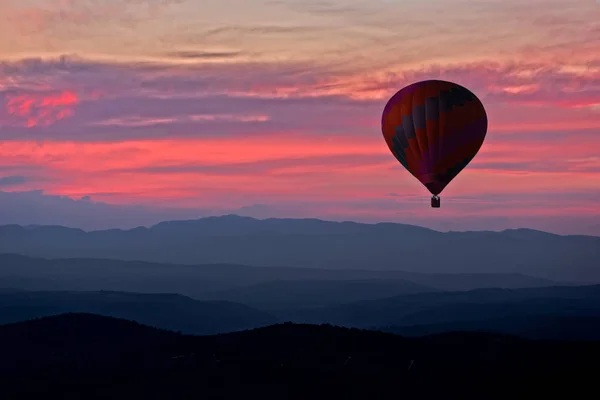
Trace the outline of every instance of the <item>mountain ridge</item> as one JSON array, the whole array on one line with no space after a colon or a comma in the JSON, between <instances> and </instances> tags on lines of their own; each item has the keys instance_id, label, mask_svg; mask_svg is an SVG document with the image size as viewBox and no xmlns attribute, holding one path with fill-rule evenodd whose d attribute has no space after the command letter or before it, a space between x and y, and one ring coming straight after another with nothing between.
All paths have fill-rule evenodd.
<instances>
[{"instance_id":1,"label":"mountain ridge","mask_svg":"<svg viewBox=\"0 0 600 400\"><path fill-rule=\"evenodd\" d=\"M289 223L312 223L353 226L388 227L386 226L416 228L420 230L441 233L495 233L528 232L546 234L546 235L566 237L599 237L595 235L571 234L561 234L535 229L523 227L519 228L509 228L501 230L452 230L444 231L413 224L409 224L397 222L358 222L349 220L345 221L338 221L316 218L258 218L234 214L226 214L217 216L210 216L192 219L183 219L162 221L148 226L139 226L132 228L124 229L120 228L98 229L87 230L79 228L53 224L31 224L27 225L13 224L0 224L0 228L13 228L18 227L27 230L32 230L48 228L59 228L86 233L111 232L125 232L150 230L171 225L195 225L201 223L215 221L228 221L242 222Z\"/></svg>"},{"instance_id":2,"label":"mountain ridge","mask_svg":"<svg viewBox=\"0 0 600 400\"><path fill-rule=\"evenodd\" d=\"M539 334L536 321L546 318L546 325L571 318L581 320L588 319L600 327L600 285L575 286L563 286L511 289L491 288L457 292L436 292L409 294L391 297L330 306L317 309L293 310L292 321L315 324L323 323L367 329L393 327L395 332L426 332L430 326L433 331L446 327L468 330L469 326L480 329L496 327L500 332L516 332L529 330L532 335ZM587 329L585 325L580 325L577 329L573 329L574 334L600 339L598 331ZM546 337L555 337L552 330L546 333ZM514 327L509 320L517 322Z\"/></svg>"},{"instance_id":3,"label":"mountain ridge","mask_svg":"<svg viewBox=\"0 0 600 400\"><path fill-rule=\"evenodd\" d=\"M378 281L384 286L389 288L389 282L395 281L407 288L407 282L433 290L466 290L481 287L530 287L555 285L559 282L514 273L500 274L481 273L459 274L425 273L398 271L344 270L288 267L265 267L230 264L214 264L186 265L150 262L146 261L123 261L106 259L62 258L39 258L14 254L0 254L0 286L36 290L115 290L139 292L173 292L196 298L205 298L208 294L225 290L236 291L256 290L256 285L272 284L277 281L325 281L319 285L327 285L326 281L348 282L353 281ZM340 284L333 282L329 286ZM406 292L401 290L398 294Z\"/></svg>"},{"instance_id":4,"label":"mountain ridge","mask_svg":"<svg viewBox=\"0 0 600 400\"><path fill-rule=\"evenodd\" d=\"M351 222L334 222L315 219L270 219L260 220L248 217L224 216L193 220L164 222L151 227L128 230L109 230L85 232L77 229L46 227L27 229L18 226L0 227L0 253L15 253L37 257L64 258L106 258L118 260L133 260L192 265L221 263L275 267L303 267L324 269L397 270L412 272L451 273L520 273L550 280L583 283L600 283L600 237L589 236L559 235L528 229L507 230L500 232L485 231L441 232L416 226L391 223L367 224Z\"/></svg>"}]
</instances>

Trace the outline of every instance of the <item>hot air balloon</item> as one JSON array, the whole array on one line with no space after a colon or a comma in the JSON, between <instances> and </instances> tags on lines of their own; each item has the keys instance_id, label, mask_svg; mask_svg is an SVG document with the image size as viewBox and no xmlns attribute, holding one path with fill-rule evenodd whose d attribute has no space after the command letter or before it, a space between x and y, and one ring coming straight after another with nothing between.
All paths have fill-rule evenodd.
<instances>
[{"instance_id":1,"label":"hot air balloon","mask_svg":"<svg viewBox=\"0 0 600 400\"><path fill-rule=\"evenodd\" d=\"M431 206L440 208L440 193L468 164L475 156L484 142L488 125L487 116L482 102L469 90L455 83L438 80L427 80L412 84L402 89L392 96L385 106L382 117L382 133L389 148L398 161L432 193Z\"/></svg>"}]
</instances>

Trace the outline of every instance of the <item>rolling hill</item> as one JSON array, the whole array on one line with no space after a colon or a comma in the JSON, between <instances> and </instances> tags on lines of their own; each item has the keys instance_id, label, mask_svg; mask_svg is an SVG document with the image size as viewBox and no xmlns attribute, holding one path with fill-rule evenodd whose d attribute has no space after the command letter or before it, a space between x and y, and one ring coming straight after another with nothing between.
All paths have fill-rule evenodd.
<instances>
[{"instance_id":1,"label":"rolling hill","mask_svg":"<svg viewBox=\"0 0 600 400\"><path fill-rule=\"evenodd\" d=\"M0 295L0 324L65 313L81 312L123 318L159 328L193 334L211 334L241 330L273 324L278 321L274 316L241 304L221 301L198 301L180 295L160 294L147 294L116 292L37 292L13 290L1 290Z\"/></svg>"},{"instance_id":2,"label":"rolling hill","mask_svg":"<svg viewBox=\"0 0 600 400\"><path fill-rule=\"evenodd\" d=\"M326 307L278 312L279 317L305 323L329 323L343 326L363 328L381 328L395 332L418 335L456 330L469 330L486 331L519 335L540 339L582 338L600 340L600 331L594 328L600 325L600 284L591 286L514 289L482 289L460 292L440 292L412 294ZM561 328L562 323L571 323L572 325Z\"/></svg>"},{"instance_id":3,"label":"rolling hill","mask_svg":"<svg viewBox=\"0 0 600 400\"><path fill-rule=\"evenodd\" d=\"M376 280L300 280L272 281L205 294L205 299L234 301L265 310L286 310L292 308L320 307L357 301L376 299L411 293L433 292L440 290L403 280L389 280L380 279Z\"/></svg>"},{"instance_id":4,"label":"rolling hill","mask_svg":"<svg viewBox=\"0 0 600 400\"><path fill-rule=\"evenodd\" d=\"M319 298L310 299L325 305L390 296L421 291L452 290L466 290L488 287L511 288L550 286L557 282L516 274L437 274L396 271L333 270L324 269L256 267L226 264L198 265L182 265L100 259L44 259L0 253L0 287L34 290L69 290L92 291L104 290L149 293L177 293L199 299L213 299L235 301L242 299L249 302L282 301L291 305L290 301L306 302L318 286Z\"/></svg>"},{"instance_id":5,"label":"rolling hill","mask_svg":"<svg viewBox=\"0 0 600 400\"><path fill-rule=\"evenodd\" d=\"M339 304L340 299L354 296L377 295L369 291L374 288L367 282L368 290L364 291L360 281L355 292L341 293L332 289L319 294L304 291L299 299L294 298L297 292L284 293L250 292L236 292L247 297L237 299L239 303L227 301L198 301L179 295L112 292L40 292L0 289L0 324L71 312L82 312L124 318L155 327L195 334L225 333L287 321L298 323L326 324L367 329L375 329L415 336L452 331L477 331L516 335L533 339L588 340L600 340L600 302L600 285L573 287L555 287L520 289L484 289L456 292L424 292ZM292 285L291 289L306 288ZM377 281L376 289L382 288ZM343 285L332 287L343 289Z\"/></svg>"}]
</instances>

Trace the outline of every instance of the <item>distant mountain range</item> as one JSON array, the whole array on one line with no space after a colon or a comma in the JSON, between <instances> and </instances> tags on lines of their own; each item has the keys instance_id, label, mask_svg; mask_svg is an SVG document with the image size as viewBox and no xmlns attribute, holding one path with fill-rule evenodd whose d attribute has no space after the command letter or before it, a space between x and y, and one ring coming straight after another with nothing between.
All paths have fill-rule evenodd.
<instances>
[{"instance_id":1,"label":"distant mountain range","mask_svg":"<svg viewBox=\"0 0 600 400\"><path fill-rule=\"evenodd\" d=\"M600 355L600 342L572 342L532 341L509 336L479 333L455 333L418 338L405 338L390 334L314 325L281 324L255 330L215 336L193 337L155 329L127 321L87 314L67 314L16 324L0 326L0 383L3 399L55 398L68 399L84 398L139 399L230 399L249 398L272 399L359 399L438 398L459 399L544 398L548 397L585 398L595 391L597 378L593 366Z\"/></svg>"},{"instance_id":2,"label":"distant mountain range","mask_svg":"<svg viewBox=\"0 0 600 400\"><path fill-rule=\"evenodd\" d=\"M312 219L272 219L260 220L232 215L188 221L164 222L151 227L126 230L85 231L55 226L41 226L23 227L15 225L0 226L0 253L14 253L38 257L63 258L97 258L185 264L209 264L220 263L280 267L375 270L442 273L518 273L556 281L600 284L600 237L588 236L562 236L533 230L521 229L498 232L452 232L444 233L420 227L393 223L365 224L350 222L331 222Z\"/></svg>"}]
</instances>

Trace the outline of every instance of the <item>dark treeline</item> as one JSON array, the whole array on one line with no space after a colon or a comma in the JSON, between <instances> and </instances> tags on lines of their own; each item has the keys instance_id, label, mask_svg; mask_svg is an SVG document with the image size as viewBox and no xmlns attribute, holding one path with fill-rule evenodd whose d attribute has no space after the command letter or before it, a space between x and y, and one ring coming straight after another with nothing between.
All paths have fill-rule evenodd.
<instances>
[{"instance_id":1,"label":"dark treeline","mask_svg":"<svg viewBox=\"0 0 600 400\"><path fill-rule=\"evenodd\" d=\"M325 326L282 324L256 330L215 336L192 337L154 329L126 321L85 314L69 314L0 327L0 382L4 398L38 398L85 399L178 398L186 399L209 398L305 399L360 398L394 399L409 398L528 398L562 394L575 398L594 388L593 366L600 353L600 342L570 342L532 341L509 336L479 333L454 333L418 338L405 338L390 334Z\"/></svg>"}]
</instances>

